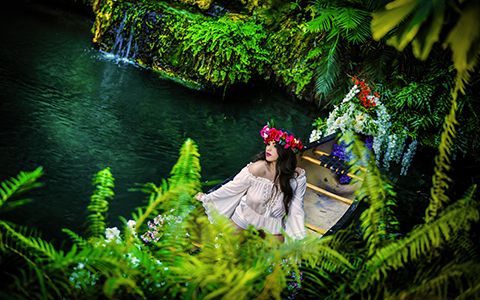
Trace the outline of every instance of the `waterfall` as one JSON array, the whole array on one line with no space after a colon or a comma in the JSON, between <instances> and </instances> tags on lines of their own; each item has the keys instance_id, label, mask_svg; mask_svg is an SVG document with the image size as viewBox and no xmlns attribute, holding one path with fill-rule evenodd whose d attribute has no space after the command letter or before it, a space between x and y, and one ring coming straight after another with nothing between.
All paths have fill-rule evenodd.
<instances>
[{"instance_id":1,"label":"waterfall","mask_svg":"<svg viewBox=\"0 0 480 300\"><path fill-rule=\"evenodd\" d=\"M114 60L118 62L130 63L134 63L134 59L136 56L138 47L136 42L134 38L135 30L136 18L130 26L129 34L127 38L125 38L125 31L127 31L128 26L126 26L128 13L127 11L118 27L114 30L115 34L115 41L111 51L110 55L113 55Z\"/></svg>"}]
</instances>

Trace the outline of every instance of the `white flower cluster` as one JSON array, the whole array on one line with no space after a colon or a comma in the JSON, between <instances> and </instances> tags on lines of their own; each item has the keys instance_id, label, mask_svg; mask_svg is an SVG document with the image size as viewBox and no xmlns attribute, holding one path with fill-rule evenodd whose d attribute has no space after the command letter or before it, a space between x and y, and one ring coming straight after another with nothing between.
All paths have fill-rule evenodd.
<instances>
[{"instance_id":1,"label":"white flower cluster","mask_svg":"<svg viewBox=\"0 0 480 300\"><path fill-rule=\"evenodd\" d=\"M342 101L342 103L345 103L351 100L360 90L358 87L358 85L354 85L350 90L349 92Z\"/></svg>"},{"instance_id":2,"label":"white flower cluster","mask_svg":"<svg viewBox=\"0 0 480 300\"><path fill-rule=\"evenodd\" d=\"M106 228L105 233L105 241L107 244L113 242L117 243L118 244L122 242L122 240L120 235L120 231L117 227L113 227L111 228ZM137 237L136 228L136 221L134 220L128 220L127 223L127 227L131 234L135 237Z\"/></svg>"},{"instance_id":3,"label":"white flower cluster","mask_svg":"<svg viewBox=\"0 0 480 300\"><path fill-rule=\"evenodd\" d=\"M136 227L136 221L132 220L129 220L127 223L127 227L133 236L135 237L137 236Z\"/></svg>"},{"instance_id":4,"label":"white flower cluster","mask_svg":"<svg viewBox=\"0 0 480 300\"><path fill-rule=\"evenodd\" d=\"M414 155L417 147L417 141L415 140L413 140L408 147L407 151L404 153L401 164L402 166L400 175L406 175Z\"/></svg>"},{"instance_id":5,"label":"white flower cluster","mask_svg":"<svg viewBox=\"0 0 480 300\"><path fill-rule=\"evenodd\" d=\"M392 126L391 117L383 103L376 96L368 95L367 99L374 102L376 106L365 109L359 102L351 101L360 91L358 86L354 85L339 105L336 105L329 115L326 121L326 126L323 130L320 128L315 128L310 135L310 143L319 139L324 135L328 135L340 131L341 133L352 131L365 136L373 136L373 141L372 148L378 165L383 167L388 170L392 161L399 165L401 160L402 170L401 174L405 175L414 154L417 143L414 140L404 154L407 137L406 129L401 133L393 133Z\"/></svg>"},{"instance_id":6,"label":"white flower cluster","mask_svg":"<svg viewBox=\"0 0 480 300\"><path fill-rule=\"evenodd\" d=\"M105 238L106 236L105 242L107 243L116 242L117 244L122 242L121 241L120 232L118 228L116 227L112 227L114 228L106 228L105 233Z\"/></svg>"},{"instance_id":7,"label":"white flower cluster","mask_svg":"<svg viewBox=\"0 0 480 300\"><path fill-rule=\"evenodd\" d=\"M323 136L323 132L321 130L313 129L311 133L309 138L309 142L311 143L318 140Z\"/></svg>"},{"instance_id":8,"label":"white flower cluster","mask_svg":"<svg viewBox=\"0 0 480 300\"><path fill-rule=\"evenodd\" d=\"M376 106L374 110L374 117L370 114L360 108L359 105L352 102L342 102L340 105L336 106L330 114L326 122L326 128L325 133L326 135L334 133L338 131L344 132L351 131L364 135L377 136L379 132L387 131L390 124L390 116L387 112L385 107L380 101L376 100Z\"/></svg>"},{"instance_id":9,"label":"white flower cluster","mask_svg":"<svg viewBox=\"0 0 480 300\"><path fill-rule=\"evenodd\" d=\"M138 267L140 260L140 259L135 256L131 253L126 253L125 256L129 262L134 266L132 267Z\"/></svg>"}]
</instances>

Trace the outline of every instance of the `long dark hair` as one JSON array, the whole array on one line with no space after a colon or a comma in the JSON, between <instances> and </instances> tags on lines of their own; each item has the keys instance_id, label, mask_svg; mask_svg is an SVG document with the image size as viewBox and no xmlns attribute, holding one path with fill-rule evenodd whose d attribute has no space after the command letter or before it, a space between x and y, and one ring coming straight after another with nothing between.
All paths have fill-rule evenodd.
<instances>
[{"instance_id":1,"label":"long dark hair","mask_svg":"<svg viewBox=\"0 0 480 300\"><path fill-rule=\"evenodd\" d=\"M280 188L284 195L283 200L285 208L288 214L290 203L293 196L293 191L290 182L296 172L297 162L296 156L291 149L285 149L282 145L274 144L278 154L278 158L276 162L276 176L275 174L274 182L278 181ZM259 161L261 160L266 161L266 152L262 150L254 159L254 161Z\"/></svg>"}]
</instances>

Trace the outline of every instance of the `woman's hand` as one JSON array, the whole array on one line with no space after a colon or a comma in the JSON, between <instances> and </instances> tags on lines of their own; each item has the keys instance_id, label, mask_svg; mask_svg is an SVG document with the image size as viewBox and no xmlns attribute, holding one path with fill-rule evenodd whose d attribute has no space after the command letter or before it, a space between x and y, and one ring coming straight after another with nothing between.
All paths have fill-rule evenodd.
<instances>
[{"instance_id":1,"label":"woman's hand","mask_svg":"<svg viewBox=\"0 0 480 300\"><path fill-rule=\"evenodd\" d=\"M196 194L195 197L197 200L201 201L205 195L204 193L200 192Z\"/></svg>"}]
</instances>

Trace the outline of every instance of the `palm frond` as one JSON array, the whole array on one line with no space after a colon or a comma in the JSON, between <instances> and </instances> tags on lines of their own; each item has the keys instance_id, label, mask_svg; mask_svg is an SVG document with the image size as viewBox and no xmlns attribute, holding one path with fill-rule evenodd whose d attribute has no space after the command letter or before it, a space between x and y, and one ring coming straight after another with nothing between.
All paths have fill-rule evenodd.
<instances>
[{"instance_id":1,"label":"palm frond","mask_svg":"<svg viewBox=\"0 0 480 300\"><path fill-rule=\"evenodd\" d=\"M333 30L337 30L338 33L338 29L334 26L336 15L338 12L338 10L333 8L332 9L322 8L323 9L319 10L319 14L311 21L307 23L307 27L310 31L315 32L327 32Z\"/></svg>"},{"instance_id":2,"label":"palm frond","mask_svg":"<svg viewBox=\"0 0 480 300\"><path fill-rule=\"evenodd\" d=\"M341 64L339 59L337 46L338 40L331 46L331 48L328 53L328 55L321 60L321 65L317 69L315 88L316 94L324 97L330 94L332 90L338 81L339 76L341 68Z\"/></svg>"},{"instance_id":3,"label":"palm frond","mask_svg":"<svg viewBox=\"0 0 480 300\"><path fill-rule=\"evenodd\" d=\"M371 35L369 26L371 17L369 12L364 10L351 7L341 7L336 5L334 6L317 8L316 12L317 14L314 19L307 23L307 29L313 32L328 32L327 38L332 39L340 37L349 43L358 44L363 43L370 39Z\"/></svg>"},{"instance_id":4,"label":"palm frond","mask_svg":"<svg viewBox=\"0 0 480 300\"><path fill-rule=\"evenodd\" d=\"M114 195L114 179L110 171L110 168L107 167L96 174L93 179L93 183L95 187L95 191L91 197L90 203L87 208L91 213L88 217L88 231L92 237L99 237L103 236L106 228L105 221L105 215L108 210L108 200L113 199Z\"/></svg>"},{"instance_id":5,"label":"palm frond","mask_svg":"<svg viewBox=\"0 0 480 300\"><path fill-rule=\"evenodd\" d=\"M343 29L344 34L344 38L349 42L356 44L361 44L371 39L370 25L371 18L370 13L367 11L350 7L345 7L340 10L340 12L336 17L336 25Z\"/></svg>"}]
</instances>

